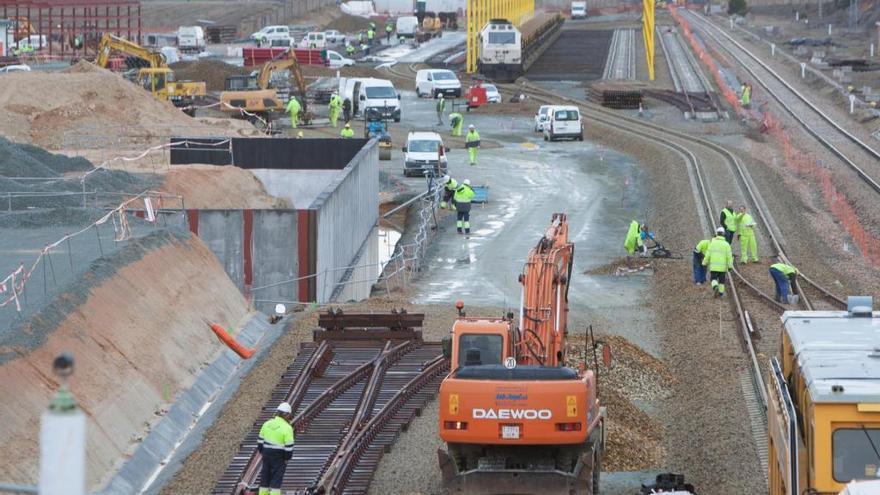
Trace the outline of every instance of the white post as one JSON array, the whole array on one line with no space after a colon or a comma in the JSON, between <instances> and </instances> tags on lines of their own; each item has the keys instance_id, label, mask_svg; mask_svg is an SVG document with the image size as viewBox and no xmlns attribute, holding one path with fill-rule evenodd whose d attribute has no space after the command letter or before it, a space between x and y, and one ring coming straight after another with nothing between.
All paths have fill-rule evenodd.
<instances>
[{"instance_id":1,"label":"white post","mask_svg":"<svg viewBox=\"0 0 880 495\"><path fill-rule=\"evenodd\" d=\"M796 22L799 22L799 11L796 11L795 18Z\"/></svg>"},{"instance_id":2,"label":"white post","mask_svg":"<svg viewBox=\"0 0 880 495\"><path fill-rule=\"evenodd\" d=\"M870 57L872 58L874 57L874 53L875 47L874 43L871 43L870 46Z\"/></svg>"},{"instance_id":3,"label":"white post","mask_svg":"<svg viewBox=\"0 0 880 495\"><path fill-rule=\"evenodd\" d=\"M832 24L829 23L828 26L827 32L828 36L831 36L832 32Z\"/></svg>"},{"instance_id":4,"label":"white post","mask_svg":"<svg viewBox=\"0 0 880 495\"><path fill-rule=\"evenodd\" d=\"M854 109L856 97L852 94L849 95L850 108L849 113L854 113Z\"/></svg>"},{"instance_id":5,"label":"white post","mask_svg":"<svg viewBox=\"0 0 880 495\"><path fill-rule=\"evenodd\" d=\"M54 360L53 367L60 382L60 386L47 411L41 416L40 439L39 494L44 495L86 495L85 449L86 445L86 417L77 406L75 399L68 389L67 379L73 372L73 358L68 354L63 354Z\"/></svg>"},{"instance_id":6,"label":"white post","mask_svg":"<svg viewBox=\"0 0 880 495\"><path fill-rule=\"evenodd\" d=\"M733 30L734 28L734 23L733 18L730 18L729 23L730 21L730 30Z\"/></svg>"},{"instance_id":7,"label":"white post","mask_svg":"<svg viewBox=\"0 0 880 495\"><path fill-rule=\"evenodd\" d=\"M774 56L775 58L775 43L771 43L771 56Z\"/></svg>"},{"instance_id":8,"label":"white post","mask_svg":"<svg viewBox=\"0 0 880 495\"><path fill-rule=\"evenodd\" d=\"M806 63L802 62L800 63L801 71L801 77L804 78L805 78L805 73Z\"/></svg>"}]
</instances>

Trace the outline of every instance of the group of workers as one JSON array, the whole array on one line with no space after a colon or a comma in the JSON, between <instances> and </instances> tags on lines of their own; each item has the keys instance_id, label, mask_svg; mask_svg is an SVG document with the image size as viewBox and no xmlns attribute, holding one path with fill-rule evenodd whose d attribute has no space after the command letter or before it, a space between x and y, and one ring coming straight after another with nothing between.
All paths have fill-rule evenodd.
<instances>
[{"instance_id":1,"label":"group of workers","mask_svg":"<svg viewBox=\"0 0 880 495\"><path fill-rule=\"evenodd\" d=\"M352 56L359 51L365 55L369 55L369 50L374 44L377 33L377 28L375 22L370 22L369 27L365 30L358 32L356 39L356 46L350 41L346 41L345 49L348 56ZM386 38L386 44L390 44L392 35L394 31L394 24L391 22L387 22L384 29Z\"/></svg>"},{"instance_id":2,"label":"group of workers","mask_svg":"<svg viewBox=\"0 0 880 495\"><path fill-rule=\"evenodd\" d=\"M477 164L477 152L481 145L480 136L474 125L468 125L468 132L465 137L465 145L468 152L469 160L469 164L473 166ZM462 130L464 123L463 115L459 112L455 111L449 114L449 118L451 129L451 136L459 138L462 134ZM444 125L443 117L446 109L446 100L443 94L439 94L435 106L438 121L436 125Z\"/></svg>"},{"instance_id":3,"label":"group of workers","mask_svg":"<svg viewBox=\"0 0 880 495\"><path fill-rule=\"evenodd\" d=\"M451 209L456 211L456 226L458 234L470 234L470 219L471 203L475 195L469 179L464 179L460 184L448 175L440 179L443 186L443 196L440 205L440 209Z\"/></svg>"}]
</instances>

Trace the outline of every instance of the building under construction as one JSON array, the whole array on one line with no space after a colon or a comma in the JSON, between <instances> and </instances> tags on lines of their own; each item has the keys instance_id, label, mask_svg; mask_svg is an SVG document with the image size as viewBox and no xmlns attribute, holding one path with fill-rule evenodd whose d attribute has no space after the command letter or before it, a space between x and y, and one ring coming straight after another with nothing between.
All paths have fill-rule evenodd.
<instances>
[{"instance_id":1,"label":"building under construction","mask_svg":"<svg viewBox=\"0 0 880 495\"><path fill-rule=\"evenodd\" d=\"M141 5L139 0L0 0L0 18L9 19L13 24L10 30L16 42L29 37L31 45L45 55L66 58L78 58L94 54L103 33L108 32L141 43Z\"/></svg>"}]
</instances>

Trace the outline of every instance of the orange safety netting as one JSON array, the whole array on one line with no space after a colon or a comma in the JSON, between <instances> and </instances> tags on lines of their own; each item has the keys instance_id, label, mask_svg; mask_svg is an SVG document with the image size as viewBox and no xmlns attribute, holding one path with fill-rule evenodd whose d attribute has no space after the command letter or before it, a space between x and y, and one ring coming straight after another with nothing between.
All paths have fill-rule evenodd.
<instances>
[{"instance_id":1,"label":"orange safety netting","mask_svg":"<svg viewBox=\"0 0 880 495\"><path fill-rule=\"evenodd\" d=\"M761 130L774 139L783 153L786 167L798 174L812 177L820 184L823 199L833 215L841 224L865 258L874 266L880 267L880 241L866 231L845 194L834 185L831 172L819 164L817 160L808 154L799 151L792 141L790 136L778 118L764 108L759 111L743 108L736 91L724 79L714 58L707 54L703 45L696 40L687 21L680 16L674 6L669 6L670 13L682 29L683 34L698 57L709 68L717 87L737 114L761 120Z\"/></svg>"}]
</instances>

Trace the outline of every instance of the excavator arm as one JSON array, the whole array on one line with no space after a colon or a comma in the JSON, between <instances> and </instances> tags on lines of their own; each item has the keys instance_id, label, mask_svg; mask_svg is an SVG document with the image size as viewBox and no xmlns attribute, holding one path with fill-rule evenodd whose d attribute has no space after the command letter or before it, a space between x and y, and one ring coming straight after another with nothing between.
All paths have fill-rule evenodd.
<instances>
[{"instance_id":1,"label":"excavator arm","mask_svg":"<svg viewBox=\"0 0 880 495\"><path fill-rule=\"evenodd\" d=\"M306 98L307 87L298 62L293 53L289 53L287 58L274 59L264 64L260 70L257 81L258 87L263 90L268 89L271 76L276 72L286 70L290 70L296 87L302 109L303 115L309 115Z\"/></svg>"},{"instance_id":2,"label":"excavator arm","mask_svg":"<svg viewBox=\"0 0 880 495\"><path fill-rule=\"evenodd\" d=\"M109 65L110 54L114 51L144 60L149 64L150 68L159 68L166 67L165 59L163 55L152 51L137 44L113 35L109 33L104 33L100 42L98 51L98 55L95 62L99 66L105 68Z\"/></svg>"}]
</instances>

